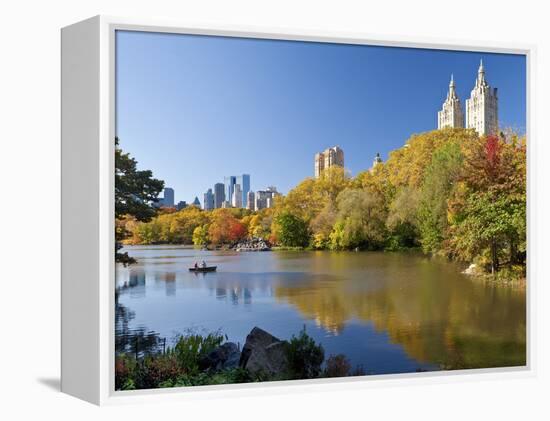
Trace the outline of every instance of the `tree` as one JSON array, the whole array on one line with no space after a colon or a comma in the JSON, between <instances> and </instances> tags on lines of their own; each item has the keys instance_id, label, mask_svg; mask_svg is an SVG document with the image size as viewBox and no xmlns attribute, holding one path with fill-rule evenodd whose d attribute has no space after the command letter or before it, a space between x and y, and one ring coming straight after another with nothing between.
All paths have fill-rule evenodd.
<instances>
[{"instance_id":1,"label":"tree","mask_svg":"<svg viewBox=\"0 0 550 421\"><path fill-rule=\"evenodd\" d=\"M349 188L341 192L337 199L337 205L338 211L337 220L331 238L331 248L336 249L348 249L357 247L378 248L382 245L386 237L387 232L385 224L387 216L387 212L382 198L365 190Z\"/></svg>"},{"instance_id":2,"label":"tree","mask_svg":"<svg viewBox=\"0 0 550 421\"><path fill-rule=\"evenodd\" d=\"M126 215L131 215L138 221L147 222L154 216L156 211L152 204L158 201L158 195L162 190L164 186L164 181L153 178L151 170L137 170L137 161L128 154L123 152L118 145L119 143L118 138L115 138L115 218L118 219ZM120 242L124 239L127 234L126 229L117 229L115 233L116 244L115 247L115 261L127 264L132 263L134 260L125 253L118 252L122 246Z\"/></svg>"},{"instance_id":3,"label":"tree","mask_svg":"<svg viewBox=\"0 0 550 421\"><path fill-rule=\"evenodd\" d=\"M282 246L291 247L304 247L308 245L309 241L309 234L307 225L305 221L299 217L287 212L285 212L276 216L274 222L274 229L278 241Z\"/></svg>"},{"instance_id":4,"label":"tree","mask_svg":"<svg viewBox=\"0 0 550 421\"><path fill-rule=\"evenodd\" d=\"M212 244L224 244L233 243L241 239L246 237L247 233L246 226L235 217L230 209L217 209L212 212L212 221L207 232Z\"/></svg>"},{"instance_id":5,"label":"tree","mask_svg":"<svg viewBox=\"0 0 550 421\"><path fill-rule=\"evenodd\" d=\"M321 368L324 358L324 350L322 345L317 345L313 339L307 334L305 326L297 337L293 335L287 347L287 357L291 374L294 379L309 379L318 377L321 372Z\"/></svg>"},{"instance_id":6,"label":"tree","mask_svg":"<svg viewBox=\"0 0 550 421\"><path fill-rule=\"evenodd\" d=\"M521 253L525 251L526 237L526 200L525 143L516 139L508 142L495 136L489 136L479 140L466 152L464 170L459 185L449 202L450 236L448 242L448 250L451 255L467 261L479 256L486 259L492 273L500 269L503 258L510 264L517 263L525 264Z\"/></svg>"},{"instance_id":7,"label":"tree","mask_svg":"<svg viewBox=\"0 0 550 421\"><path fill-rule=\"evenodd\" d=\"M193 235L193 243L198 246L202 246L208 244L209 240L208 233L209 229L209 225L205 225L201 226L197 226L194 230Z\"/></svg>"},{"instance_id":8,"label":"tree","mask_svg":"<svg viewBox=\"0 0 550 421\"><path fill-rule=\"evenodd\" d=\"M420 192L420 200L418 212L418 220L421 236L421 243L425 253L436 253L441 249L442 243L446 236L448 227L447 216L448 199L455 184L461 174L464 158L459 145L453 141L440 146L433 154L431 161L426 169Z\"/></svg>"}]
</instances>

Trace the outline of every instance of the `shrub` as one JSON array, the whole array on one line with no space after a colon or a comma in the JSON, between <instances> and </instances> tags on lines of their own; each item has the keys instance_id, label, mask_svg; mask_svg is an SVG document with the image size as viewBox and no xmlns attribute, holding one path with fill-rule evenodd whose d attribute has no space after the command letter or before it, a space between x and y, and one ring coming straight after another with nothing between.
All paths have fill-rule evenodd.
<instances>
[{"instance_id":1,"label":"shrub","mask_svg":"<svg viewBox=\"0 0 550 421\"><path fill-rule=\"evenodd\" d=\"M327 377L342 377L349 376L351 369L351 365L348 359L342 354L332 355L327 359L326 366L324 374Z\"/></svg>"},{"instance_id":2,"label":"shrub","mask_svg":"<svg viewBox=\"0 0 550 421\"><path fill-rule=\"evenodd\" d=\"M321 368L324 358L324 350L322 345L317 345L313 339L307 334L305 326L297 337L293 335L287 348L287 354L290 372L291 377L295 379L306 379L318 377L321 372Z\"/></svg>"},{"instance_id":3,"label":"shrub","mask_svg":"<svg viewBox=\"0 0 550 421\"><path fill-rule=\"evenodd\" d=\"M163 383L177 378L184 373L184 370L182 369L173 355L159 355L155 356L148 356L144 358L139 367L135 380L137 388L142 389L162 387Z\"/></svg>"},{"instance_id":4,"label":"shrub","mask_svg":"<svg viewBox=\"0 0 550 421\"><path fill-rule=\"evenodd\" d=\"M174 355L181 368L183 368L188 374L196 374L199 370L199 361L223 342L224 336L218 332L214 332L204 336L199 334L194 334L190 333L186 335L179 336L176 344L173 350L169 350L169 353Z\"/></svg>"}]
</instances>

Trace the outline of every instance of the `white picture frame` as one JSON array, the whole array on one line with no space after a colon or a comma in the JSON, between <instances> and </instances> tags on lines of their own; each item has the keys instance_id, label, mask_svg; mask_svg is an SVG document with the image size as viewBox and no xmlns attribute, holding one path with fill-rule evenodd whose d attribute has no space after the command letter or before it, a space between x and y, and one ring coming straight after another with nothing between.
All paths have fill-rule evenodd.
<instances>
[{"instance_id":1,"label":"white picture frame","mask_svg":"<svg viewBox=\"0 0 550 421\"><path fill-rule=\"evenodd\" d=\"M533 63L536 53L534 45L520 45L411 38L387 38L364 34L303 31L281 32L276 29L229 26L198 26L148 19L132 19L98 16L61 29L62 60L62 265L62 368L61 391L98 405L192 398L239 396L269 393L293 393L303 391L326 391L332 388L377 387L384 385L473 381L479 378L511 378L533 376L535 372L535 357L532 345L535 279L528 263L527 313L527 366L516 368L479 369L463 371L369 376L352 378L295 381L134 391L114 391L114 384L114 180L115 94L115 31L122 30L229 36L370 45L525 54L527 61L527 135L529 139L528 158L528 193L532 191L532 157L535 152L535 142L532 137L532 110L534 87ZM528 232L531 233L533 215L528 194Z\"/></svg>"}]
</instances>

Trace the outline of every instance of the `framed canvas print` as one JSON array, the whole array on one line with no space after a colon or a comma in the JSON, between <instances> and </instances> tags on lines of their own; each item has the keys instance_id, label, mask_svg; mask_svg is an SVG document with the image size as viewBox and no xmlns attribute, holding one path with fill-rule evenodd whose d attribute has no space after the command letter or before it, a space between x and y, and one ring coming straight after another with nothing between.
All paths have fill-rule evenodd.
<instances>
[{"instance_id":1,"label":"framed canvas print","mask_svg":"<svg viewBox=\"0 0 550 421\"><path fill-rule=\"evenodd\" d=\"M263 391L266 386L294 390L384 379L388 381L435 381L449 375L511 376L531 371L527 209L530 70L532 47L441 43L330 34L257 32L239 28L183 28L172 24L97 17L62 29L62 391L99 404L144 399Z\"/></svg>"}]
</instances>

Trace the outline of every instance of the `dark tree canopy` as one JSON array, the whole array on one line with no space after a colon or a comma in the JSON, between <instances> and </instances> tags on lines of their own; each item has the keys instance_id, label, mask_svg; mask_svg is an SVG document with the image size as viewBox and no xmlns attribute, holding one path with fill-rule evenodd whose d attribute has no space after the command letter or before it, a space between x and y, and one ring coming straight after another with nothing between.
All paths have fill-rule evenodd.
<instances>
[{"instance_id":1,"label":"dark tree canopy","mask_svg":"<svg viewBox=\"0 0 550 421\"><path fill-rule=\"evenodd\" d=\"M119 140L115 137L115 218L121 218L127 215L134 217L137 221L146 222L156 215L156 209L151 205L158 201L158 196L164 187L164 181L153 178L152 170L137 170L137 161L128 154L123 152L119 146ZM116 229L116 261L128 264L134 261L125 253L117 253L121 247L120 242L124 237L126 233L124 229Z\"/></svg>"}]
</instances>

